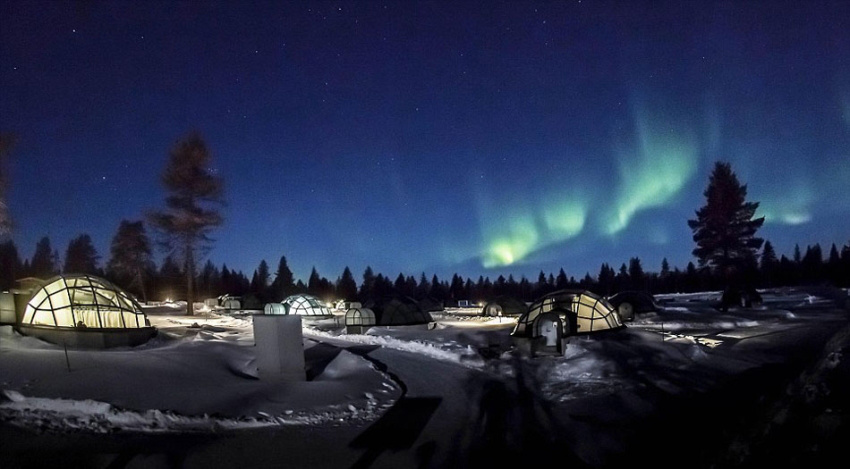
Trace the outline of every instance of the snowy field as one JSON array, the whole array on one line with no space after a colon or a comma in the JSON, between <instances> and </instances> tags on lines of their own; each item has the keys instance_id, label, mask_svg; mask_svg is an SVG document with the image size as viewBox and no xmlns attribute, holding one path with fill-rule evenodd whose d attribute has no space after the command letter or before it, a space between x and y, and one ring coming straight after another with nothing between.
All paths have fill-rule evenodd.
<instances>
[{"instance_id":1,"label":"snowy field","mask_svg":"<svg viewBox=\"0 0 850 469\"><path fill-rule=\"evenodd\" d=\"M159 336L143 346L102 351L69 350L18 334L9 326L0 327L0 438L3 467L42 467L53 463L89 467L266 467L286 461L293 467L474 467L557 457L578 467L620 467L623 463L652 462L655 466L678 467L684 462L696 467L757 467L768 462L824 468L837 449L834 445L848 436L847 418L850 330L848 312L829 298L798 289L764 292L763 306L721 313L713 308L720 292L656 296L660 310L639 316L622 330L572 338L563 355L531 358L517 355L511 345L512 318L481 318L478 307L433 313L432 325L372 328L365 334L345 334L342 316L302 322L307 381L275 384L257 379L251 311L185 316L179 307L159 306L146 311Z\"/></svg>"}]
</instances>

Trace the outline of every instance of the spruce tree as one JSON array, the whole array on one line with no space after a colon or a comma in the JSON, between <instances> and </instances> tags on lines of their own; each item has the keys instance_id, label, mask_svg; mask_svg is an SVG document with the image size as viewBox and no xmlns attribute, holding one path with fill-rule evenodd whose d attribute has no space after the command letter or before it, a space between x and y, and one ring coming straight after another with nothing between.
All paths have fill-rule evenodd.
<instances>
[{"instance_id":1,"label":"spruce tree","mask_svg":"<svg viewBox=\"0 0 850 469\"><path fill-rule=\"evenodd\" d=\"M57 274L59 272L49 238L46 236L40 239L37 243L35 252L30 263L30 272L32 276L45 279Z\"/></svg>"},{"instance_id":2,"label":"spruce tree","mask_svg":"<svg viewBox=\"0 0 850 469\"><path fill-rule=\"evenodd\" d=\"M23 269L22 263L16 247L12 239L0 244L0 291L7 290L13 288Z\"/></svg>"},{"instance_id":3,"label":"spruce tree","mask_svg":"<svg viewBox=\"0 0 850 469\"><path fill-rule=\"evenodd\" d=\"M267 290L269 286L269 282L270 276L269 267L266 261L263 259L260 263L257 270L259 291L257 292L260 297L264 299L267 295Z\"/></svg>"},{"instance_id":4,"label":"spruce tree","mask_svg":"<svg viewBox=\"0 0 850 469\"><path fill-rule=\"evenodd\" d=\"M346 266L336 286L336 296L342 300L353 301L357 295L357 286L349 267Z\"/></svg>"},{"instance_id":5,"label":"spruce tree","mask_svg":"<svg viewBox=\"0 0 850 469\"><path fill-rule=\"evenodd\" d=\"M120 284L124 284L128 289L141 294L143 301L147 302L147 293L145 287L145 279L155 267L153 262L151 245L142 221L131 222L127 220L122 220L115 235L112 240L110 248L110 258L107 264L106 270L109 277Z\"/></svg>"},{"instance_id":6,"label":"spruce tree","mask_svg":"<svg viewBox=\"0 0 850 469\"><path fill-rule=\"evenodd\" d=\"M272 283L273 300L278 302L281 301L294 292L295 287L293 274L288 265L285 256L281 256L275 276L275 278Z\"/></svg>"},{"instance_id":7,"label":"spruce tree","mask_svg":"<svg viewBox=\"0 0 850 469\"><path fill-rule=\"evenodd\" d=\"M563 268L560 268L559 271L557 278L556 276L556 281L555 285L557 290L567 289L569 286L569 281L565 272Z\"/></svg>"},{"instance_id":8,"label":"spruce tree","mask_svg":"<svg viewBox=\"0 0 850 469\"><path fill-rule=\"evenodd\" d=\"M202 270L199 280L198 291L204 293L207 298L220 295L221 289L221 275L217 267L213 264L211 260L208 259Z\"/></svg>"},{"instance_id":9,"label":"spruce tree","mask_svg":"<svg viewBox=\"0 0 850 469\"><path fill-rule=\"evenodd\" d=\"M321 278L317 271L316 267L314 265L308 278L307 288L307 292L311 295L318 297L322 295L322 291Z\"/></svg>"},{"instance_id":10,"label":"spruce tree","mask_svg":"<svg viewBox=\"0 0 850 469\"><path fill-rule=\"evenodd\" d=\"M642 290L646 288L646 275L643 269L640 259L637 257L631 257L629 263L629 275L631 288Z\"/></svg>"},{"instance_id":11,"label":"spruce tree","mask_svg":"<svg viewBox=\"0 0 850 469\"><path fill-rule=\"evenodd\" d=\"M16 135L4 132L0 134L0 236L10 234L12 227L11 218L8 211L5 194L8 182L7 174L5 166L5 162L16 140Z\"/></svg>"},{"instance_id":12,"label":"spruce tree","mask_svg":"<svg viewBox=\"0 0 850 469\"><path fill-rule=\"evenodd\" d=\"M769 287L774 285L776 278L776 273L779 262L774 249L770 241L765 241L762 252L759 264L759 267L764 285Z\"/></svg>"},{"instance_id":13,"label":"spruce tree","mask_svg":"<svg viewBox=\"0 0 850 469\"><path fill-rule=\"evenodd\" d=\"M363 281L360 287L359 295L360 301L364 303L370 299L374 299L376 278L372 269L370 266L367 266L364 271L363 276L362 274Z\"/></svg>"},{"instance_id":14,"label":"spruce tree","mask_svg":"<svg viewBox=\"0 0 850 469\"><path fill-rule=\"evenodd\" d=\"M749 265L753 265L756 251L762 246L763 239L754 236L764 222L764 217L753 218L760 203L746 201L747 186L741 184L728 163L717 161L710 176L708 185L704 193L707 203L696 212L696 219L687 220L697 247L692 251L701 267L707 266L722 274L726 279L730 275L741 272Z\"/></svg>"}]
</instances>

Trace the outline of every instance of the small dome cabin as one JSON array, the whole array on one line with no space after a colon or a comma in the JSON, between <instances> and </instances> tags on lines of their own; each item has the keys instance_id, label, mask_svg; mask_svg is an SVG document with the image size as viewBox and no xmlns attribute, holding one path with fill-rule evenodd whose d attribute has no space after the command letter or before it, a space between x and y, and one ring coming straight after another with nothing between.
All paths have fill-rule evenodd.
<instances>
[{"instance_id":1,"label":"small dome cabin","mask_svg":"<svg viewBox=\"0 0 850 469\"><path fill-rule=\"evenodd\" d=\"M432 297L425 297L417 301L420 307L423 311L430 312L441 312L445 310L444 302Z\"/></svg>"},{"instance_id":2,"label":"small dome cabin","mask_svg":"<svg viewBox=\"0 0 850 469\"><path fill-rule=\"evenodd\" d=\"M264 307L263 311L265 315L288 315L290 305L287 303L266 303Z\"/></svg>"},{"instance_id":3,"label":"small dome cabin","mask_svg":"<svg viewBox=\"0 0 850 469\"><path fill-rule=\"evenodd\" d=\"M481 314L483 316L491 317L514 316L520 316L525 313L529 306L524 302L510 296L503 295L488 301L482 309Z\"/></svg>"},{"instance_id":4,"label":"small dome cabin","mask_svg":"<svg viewBox=\"0 0 850 469\"><path fill-rule=\"evenodd\" d=\"M659 308L652 295L645 291L628 290L617 293L607 298L608 302L617 310L620 317L623 321L630 321L634 320L637 314L643 314L658 311Z\"/></svg>"},{"instance_id":5,"label":"small dome cabin","mask_svg":"<svg viewBox=\"0 0 850 469\"><path fill-rule=\"evenodd\" d=\"M238 310L242 309L242 297L238 296L234 296L229 294L224 294L219 297L218 305L221 309L228 310Z\"/></svg>"},{"instance_id":6,"label":"small dome cabin","mask_svg":"<svg viewBox=\"0 0 850 469\"><path fill-rule=\"evenodd\" d=\"M345 314L345 318L346 334L363 334L371 327L377 324L375 313L371 309L362 307L355 307L347 310Z\"/></svg>"},{"instance_id":7,"label":"small dome cabin","mask_svg":"<svg viewBox=\"0 0 850 469\"><path fill-rule=\"evenodd\" d=\"M352 308L361 308L362 306L361 302L342 300L340 300L335 303L334 310L345 312Z\"/></svg>"},{"instance_id":8,"label":"small dome cabin","mask_svg":"<svg viewBox=\"0 0 850 469\"><path fill-rule=\"evenodd\" d=\"M83 348L104 348L141 345L156 335L156 330L150 323L138 302L127 292L104 279L90 275L60 275L47 280L43 286L35 291L27 303L22 319L16 327L22 334L37 337L48 342Z\"/></svg>"},{"instance_id":9,"label":"small dome cabin","mask_svg":"<svg viewBox=\"0 0 850 469\"><path fill-rule=\"evenodd\" d=\"M334 316L330 309L314 296L305 294L295 294L284 299L282 303L288 306L286 314L309 316L327 317Z\"/></svg>"},{"instance_id":10,"label":"small dome cabin","mask_svg":"<svg viewBox=\"0 0 850 469\"><path fill-rule=\"evenodd\" d=\"M366 306L373 311L375 315L376 325L381 326L401 326L427 324L434 321L431 314L420 307L419 302L409 296L386 297L378 300L367 302Z\"/></svg>"},{"instance_id":11,"label":"small dome cabin","mask_svg":"<svg viewBox=\"0 0 850 469\"><path fill-rule=\"evenodd\" d=\"M519 317L511 335L514 342L520 349L532 355L543 353L562 354L564 349L563 339L570 336L617 329L625 327L617 311L606 299L587 290L560 290L543 296L530 305L526 312Z\"/></svg>"}]
</instances>

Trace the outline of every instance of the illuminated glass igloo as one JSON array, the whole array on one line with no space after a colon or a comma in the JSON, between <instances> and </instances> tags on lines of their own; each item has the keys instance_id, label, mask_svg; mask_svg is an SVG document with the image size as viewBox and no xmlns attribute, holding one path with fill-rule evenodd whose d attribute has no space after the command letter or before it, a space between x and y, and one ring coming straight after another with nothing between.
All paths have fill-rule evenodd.
<instances>
[{"instance_id":1,"label":"illuminated glass igloo","mask_svg":"<svg viewBox=\"0 0 850 469\"><path fill-rule=\"evenodd\" d=\"M532 353L540 351L561 353L563 348L562 338L574 335L617 329L625 327L616 309L604 298L589 291L579 290L561 290L545 295L537 300L519 317L511 335L515 342L522 347L529 347Z\"/></svg>"},{"instance_id":2,"label":"illuminated glass igloo","mask_svg":"<svg viewBox=\"0 0 850 469\"><path fill-rule=\"evenodd\" d=\"M287 297L281 302L289 306L286 314L302 315L309 316L334 316L330 309L314 296L305 294L298 294Z\"/></svg>"},{"instance_id":3,"label":"illuminated glass igloo","mask_svg":"<svg viewBox=\"0 0 850 469\"><path fill-rule=\"evenodd\" d=\"M137 345L145 342L156 334L156 329L152 327L138 302L124 290L104 279L89 275L60 275L47 280L43 286L35 292L29 300L18 328L21 333L38 337L49 342L75 346L100 348Z\"/></svg>"}]
</instances>

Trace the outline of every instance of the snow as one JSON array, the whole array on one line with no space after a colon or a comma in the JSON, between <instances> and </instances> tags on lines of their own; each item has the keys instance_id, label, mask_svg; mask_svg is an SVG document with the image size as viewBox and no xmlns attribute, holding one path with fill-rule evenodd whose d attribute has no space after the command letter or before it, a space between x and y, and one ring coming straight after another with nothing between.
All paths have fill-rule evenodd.
<instances>
[{"instance_id":1,"label":"snow","mask_svg":"<svg viewBox=\"0 0 850 469\"><path fill-rule=\"evenodd\" d=\"M0 424L3 458L23 464L46 456L32 445L43 445L57 462L71 443L95 434L115 444L106 450L91 442L83 452L101 455L107 463L121 451L113 448L155 436L181 442L191 434L212 442L203 447L185 446L184 467L227 467L239 461L248 465L286 454L291 462L319 467L367 467L457 467L484 462L505 463L532 450L547 455L547 444L557 442L558 453L589 467L615 467L624 461L653 461L650 435L664 435L682 449L664 447L665 454L692 457L691 464L703 467L811 459L829 452L838 435L846 435L847 347L850 342L848 312L819 296L797 291L763 292L764 306L721 313L711 307L719 292L684 295L657 295L660 311L640 315L619 331L570 338L562 355L529 357L516 354L509 335L516 319L478 316L479 308L458 308L432 313L434 324L370 328L366 334L345 334L342 313L332 318L302 320L307 381L265 382L257 378L251 311L213 312L187 317L176 304L147 307L148 317L160 334L144 346L96 351L68 349L19 334L9 326L0 326ZM167 467L164 460L138 454L127 467ZM275 442L269 448L246 454L259 440ZM731 419L730 427L715 421L714 417ZM684 424L683 415L700 425Z\"/></svg>"}]
</instances>

